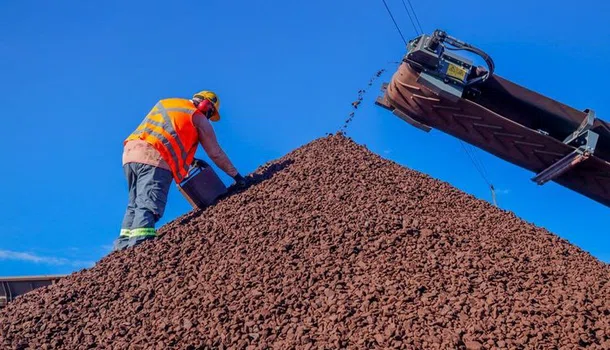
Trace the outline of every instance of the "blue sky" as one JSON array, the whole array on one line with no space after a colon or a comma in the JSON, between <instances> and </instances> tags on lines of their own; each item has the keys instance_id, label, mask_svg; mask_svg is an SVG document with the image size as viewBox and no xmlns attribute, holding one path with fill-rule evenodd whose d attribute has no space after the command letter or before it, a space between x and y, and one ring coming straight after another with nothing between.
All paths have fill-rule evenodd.
<instances>
[{"instance_id":1,"label":"blue sky","mask_svg":"<svg viewBox=\"0 0 610 350\"><path fill-rule=\"evenodd\" d=\"M261 164L340 127L350 110L350 105L375 71L402 57L405 49L381 1L179 1L168 2L154 1L21 1L0 1L0 100L3 107L2 168L0 179L0 275L67 273L86 267L105 255L118 232L128 194L121 166L122 140L134 129L158 98L189 96L202 88L216 90L221 98L224 121L215 125L219 140L242 173L249 173ZM610 5L607 1L558 2L554 1L461 1L412 1L425 31L441 28L488 51L496 62L498 74L579 109L592 108L604 119L610 119L607 84L604 78L610 64L610 26L607 21ZM610 262L610 238L608 227L610 209L555 184L539 187L530 181L532 174L485 153L479 152L499 193L499 206L554 232L606 262ZM381 81L389 80L389 72L371 89L348 132L351 137L385 157L434 176L480 198L490 200L489 191L455 139L436 131L426 135L373 104ZM191 209L173 186L163 224ZM415 35L400 0L388 0L407 38Z\"/></svg>"}]
</instances>

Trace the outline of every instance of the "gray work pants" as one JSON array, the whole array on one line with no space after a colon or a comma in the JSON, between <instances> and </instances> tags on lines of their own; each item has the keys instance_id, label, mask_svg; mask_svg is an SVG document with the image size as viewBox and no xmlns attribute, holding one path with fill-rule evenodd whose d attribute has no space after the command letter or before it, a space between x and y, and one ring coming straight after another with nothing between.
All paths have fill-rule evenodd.
<instances>
[{"instance_id":1,"label":"gray work pants","mask_svg":"<svg viewBox=\"0 0 610 350\"><path fill-rule=\"evenodd\" d=\"M164 213L170 186L173 180L172 173L168 170L150 165L138 163L128 163L123 166L129 192L129 198L127 208L122 223L120 237L115 241L114 250L119 250L136 245L146 240L156 237L155 225Z\"/></svg>"}]
</instances>

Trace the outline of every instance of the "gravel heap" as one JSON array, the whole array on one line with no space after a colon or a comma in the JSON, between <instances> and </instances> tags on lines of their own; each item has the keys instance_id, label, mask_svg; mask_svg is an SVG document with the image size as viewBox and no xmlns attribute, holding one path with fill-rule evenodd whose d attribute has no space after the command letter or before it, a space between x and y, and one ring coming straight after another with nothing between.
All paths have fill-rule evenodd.
<instances>
[{"instance_id":1,"label":"gravel heap","mask_svg":"<svg viewBox=\"0 0 610 350\"><path fill-rule=\"evenodd\" d=\"M579 347L610 349L610 267L561 238L430 177L377 156L339 133L319 139L258 170L249 176L255 184L205 210L188 213L161 228L162 237L129 250L110 254L90 269L74 273L53 286L41 288L16 299L0 312L0 349L65 349L110 348L120 349L295 348L522 349L526 348L565 349Z\"/></svg>"}]
</instances>

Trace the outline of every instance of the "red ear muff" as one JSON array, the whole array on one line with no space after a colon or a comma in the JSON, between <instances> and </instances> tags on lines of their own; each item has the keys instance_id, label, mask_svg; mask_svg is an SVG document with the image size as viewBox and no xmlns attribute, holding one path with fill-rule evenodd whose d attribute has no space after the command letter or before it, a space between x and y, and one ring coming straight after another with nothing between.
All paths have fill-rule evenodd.
<instances>
[{"instance_id":1,"label":"red ear muff","mask_svg":"<svg viewBox=\"0 0 610 350\"><path fill-rule=\"evenodd\" d=\"M204 99L197 105L197 109L205 115L208 110L213 109L213 105L209 100L205 99Z\"/></svg>"},{"instance_id":2,"label":"red ear muff","mask_svg":"<svg viewBox=\"0 0 610 350\"><path fill-rule=\"evenodd\" d=\"M197 105L197 109L209 119L213 114L215 107L213 103L206 99L204 99Z\"/></svg>"}]
</instances>

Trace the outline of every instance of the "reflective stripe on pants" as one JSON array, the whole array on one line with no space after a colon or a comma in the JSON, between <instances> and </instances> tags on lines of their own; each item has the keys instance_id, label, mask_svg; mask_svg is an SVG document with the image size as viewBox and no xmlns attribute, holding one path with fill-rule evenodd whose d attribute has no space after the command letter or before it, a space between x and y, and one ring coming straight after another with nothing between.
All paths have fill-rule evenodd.
<instances>
[{"instance_id":1,"label":"reflective stripe on pants","mask_svg":"<svg viewBox=\"0 0 610 350\"><path fill-rule=\"evenodd\" d=\"M156 232L155 228L135 228L137 229L132 229L130 232L130 237L139 237L156 236Z\"/></svg>"}]
</instances>

